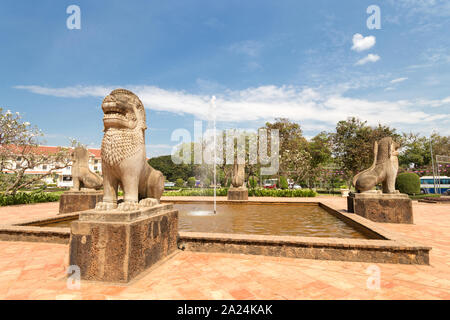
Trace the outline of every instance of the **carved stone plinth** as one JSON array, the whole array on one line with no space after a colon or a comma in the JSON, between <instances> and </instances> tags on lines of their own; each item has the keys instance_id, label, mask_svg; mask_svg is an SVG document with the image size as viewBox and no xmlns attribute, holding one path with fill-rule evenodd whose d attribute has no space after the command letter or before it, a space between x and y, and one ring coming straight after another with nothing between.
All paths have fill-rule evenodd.
<instances>
[{"instance_id":1,"label":"carved stone plinth","mask_svg":"<svg viewBox=\"0 0 450 320\"><path fill-rule=\"evenodd\" d=\"M59 205L59 214L71 213L74 212L87 210L94 209L97 202L101 202L103 198L103 191L67 191L62 194L60 198Z\"/></svg>"},{"instance_id":2,"label":"carved stone plinth","mask_svg":"<svg viewBox=\"0 0 450 320\"><path fill-rule=\"evenodd\" d=\"M396 194L372 193L350 193L347 199L347 204L348 212L355 213L363 217L376 222L393 223L412 224L413 222L412 202L406 194L394 193Z\"/></svg>"},{"instance_id":3,"label":"carved stone plinth","mask_svg":"<svg viewBox=\"0 0 450 320\"><path fill-rule=\"evenodd\" d=\"M135 211L126 212L114 210L108 212L91 210L80 214L80 220L73 222L71 226L70 249L70 265L76 265L80 268L81 279L111 282L128 282L145 270L177 249L178 223L178 211L173 209L172 204L160 204L155 206Z\"/></svg>"},{"instance_id":4,"label":"carved stone plinth","mask_svg":"<svg viewBox=\"0 0 450 320\"><path fill-rule=\"evenodd\" d=\"M228 200L237 201L247 201L248 199L248 189L244 188L235 188L231 187L228 191L227 198Z\"/></svg>"}]
</instances>

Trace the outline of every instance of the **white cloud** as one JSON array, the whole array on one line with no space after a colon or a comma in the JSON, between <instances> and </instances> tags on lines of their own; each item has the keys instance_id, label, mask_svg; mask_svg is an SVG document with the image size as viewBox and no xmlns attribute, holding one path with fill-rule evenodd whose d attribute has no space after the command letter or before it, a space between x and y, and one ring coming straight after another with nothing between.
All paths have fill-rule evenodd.
<instances>
[{"instance_id":1,"label":"white cloud","mask_svg":"<svg viewBox=\"0 0 450 320\"><path fill-rule=\"evenodd\" d=\"M50 88L32 85L28 86L22 86L20 85L13 88L20 89L24 89L33 93L44 95L47 95L59 97L66 97L77 98L93 96L105 96L115 88L113 87L89 86L77 86L62 88Z\"/></svg>"},{"instance_id":2,"label":"white cloud","mask_svg":"<svg viewBox=\"0 0 450 320\"><path fill-rule=\"evenodd\" d=\"M363 65L370 62L375 62L379 60L380 58L380 56L375 54L368 54L367 56L359 60L354 64L357 65Z\"/></svg>"},{"instance_id":3,"label":"white cloud","mask_svg":"<svg viewBox=\"0 0 450 320\"><path fill-rule=\"evenodd\" d=\"M402 82L408 79L407 77L400 77L402 78L397 78L390 81L390 83L391 83L393 84Z\"/></svg>"},{"instance_id":4,"label":"white cloud","mask_svg":"<svg viewBox=\"0 0 450 320\"><path fill-rule=\"evenodd\" d=\"M353 37L352 42L353 40L353 45L351 49L355 51L359 52L370 49L371 48L375 45L376 41L376 40L375 36L369 36L365 37L358 33L356 33Z\"/></svg>"},{"instance_id":5,"label":"white cloud","mask_svg":"<svg viewBox=\"0 0 450 320\"><path fill-rule=\"evenodd\" d=\"M431 112L427 107L443 107L450 106L450 96L440 100L405 100L389 101L381 100L371 101L364 99L345 97L342 93L326 92L311 88L302 88L291 86L267 86L254 87L236 91L228 90L221 94L217 94L217 122L226 122L239 123L257 121L270 121L275 118L286 117L293 121L299 121L306 128L320 127L320 129L333 128L337 121L353 116L366 120L373 125L380 123L393 125L399 129L418 124L423 128L437 123L444 124L450 122L450 116L448 112L437 113L438 109ZM210 95L194 94L182 91L167 90L152 86L125 86L140 97L146 108L156 111L163 111L183 115L190 115L203 120L209 120L210 114ZM114 88L95 86L84 87L80 86L61 88L49 88L38 86L17 86L16 88L51 96L72 98L89 96L98 98L98 104L100 100ZM170 147L167 145L157 145L158 149L163 150Z\"/></svg>"}]
</instances>

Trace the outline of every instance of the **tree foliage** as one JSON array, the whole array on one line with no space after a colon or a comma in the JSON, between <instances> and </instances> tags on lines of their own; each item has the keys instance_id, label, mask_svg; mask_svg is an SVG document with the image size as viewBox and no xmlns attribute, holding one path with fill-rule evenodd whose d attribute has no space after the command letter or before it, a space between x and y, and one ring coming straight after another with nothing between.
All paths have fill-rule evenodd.
<instances>
[{"instance_id":1,"label":"tree foliage","mask_svg":"<svg viewBox=\"0 0 450 320\"><path fill-rule=\"evenodd\" d=\"M58 151L53 153L43 152L39 148L41 133L37 127L32 127L30 123L23 121L20 113L12 113L9 109L5 112L0 107L0 184L6 189L5 194L15 195L19 189L25 188L42 179L55 173L54 172L70 165L71 160L69 148L58 148ZM48 169L43 169L45 172L41 174L27 175L27 170L31 170L43 165L49 165ZM77 143L73 140L72 144Z\"/></svg>"},{"instance_id":2,"label":"tree foliage","mask_svg":"<svg viewBox=\"0 0 450 320\"><path fill-rule=\"evenodd\" d=\"M344 171L344 175L347 180L351 180L354 175L370 166L373 161L373 148L374 142L389 136L394 138L394 140L399 140L399 136L394 129L380 124L376 127L367 126L367 122L354 117L346 120L337 122L336 132L331 135L332 139L332 144L333 154L336 164Z\"/></svg>"}]
</instances>

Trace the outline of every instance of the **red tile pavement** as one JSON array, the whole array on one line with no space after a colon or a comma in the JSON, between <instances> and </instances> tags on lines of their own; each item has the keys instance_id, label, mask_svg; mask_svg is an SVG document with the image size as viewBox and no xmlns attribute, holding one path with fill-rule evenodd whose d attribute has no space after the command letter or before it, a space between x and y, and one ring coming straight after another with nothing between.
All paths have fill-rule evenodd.
<instances>
[{"instance_id":1,"label":"red tile pavement","mask_svg":"<svg viewBox=\"0 0 450 320\"><path fill-rule=\"evenodd\" d=\"M10 206L0 207L0 225L16 223L21 221L28 220L36 218L44 218L54 216L59 213L59 202L51 202L49 203L41 203L25 205L16 205Z\"/></svg>"},{"instance_id":2,"label":"red tile pavement","mask_svg":"<svg viewBox=\"0 0 450 320\"><path fill-rule=\"evenodd\" d=\"M370 279L366 269L372 265L368 263L298 259L232 254L179 252L160 265L150 270L129 285L119 285L82 281L80 290L68 290L65 273L68 259L68 246L56 244L13 242L0 242L0 299L7 299L450 299L450 204L425 204L413 202L415 225L382 224L384 228L401 233L423 244L432 246L430 266L386 264L377 264L381 274L380 289L370 289L367 284ZM54 215L58 209L54 204L37 205L0 208L0 221L14 221L15 211L19 220L45 216L46 207ZM300 201L321 201L337 209L344 209L345 199L337 197L321 197L312 199L301 198ZM279 201L294 201L299 199L286 199L274 198Z\"/></svg>"}]
</instances>

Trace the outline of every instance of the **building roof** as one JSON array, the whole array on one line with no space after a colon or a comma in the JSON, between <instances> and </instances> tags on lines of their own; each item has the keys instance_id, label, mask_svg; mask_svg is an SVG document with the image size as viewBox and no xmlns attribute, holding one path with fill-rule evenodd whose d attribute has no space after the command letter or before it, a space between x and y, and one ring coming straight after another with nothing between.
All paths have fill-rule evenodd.
<instances>
[{"instance_id":1,"label":"building roof","mask_svg":"<svg viewBox=\"0 0 450 320\"><path fill-rule=\"evenodd\" d=\"M63 147L51 146L37 146L32 149L32 152L36 154L43 155L48 155L56 153L61 151ZM88 150L91 156L92 156L96 159L101 159L101 149L88 148L87 150ZM13 145L9 145L7 146L1 146L0 148L3 148L7 147L11 151L15 153L20 154L21 152L21 147ZM70 148L68 149L72 149L74 148Z\"/></svg>"}]
</instances>

